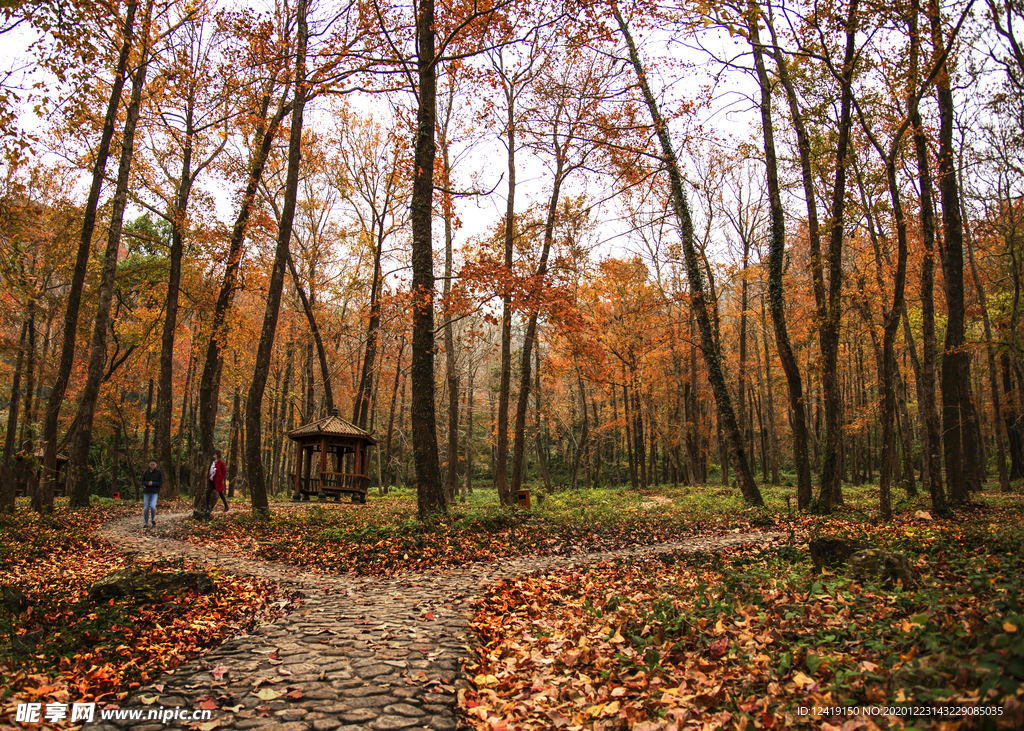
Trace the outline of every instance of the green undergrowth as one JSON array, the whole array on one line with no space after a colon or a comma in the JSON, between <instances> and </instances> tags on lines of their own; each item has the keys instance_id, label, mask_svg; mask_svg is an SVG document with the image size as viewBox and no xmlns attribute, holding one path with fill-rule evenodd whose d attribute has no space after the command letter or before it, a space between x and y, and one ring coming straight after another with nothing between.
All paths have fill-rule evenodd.
<instances>
[{"instance_id":1,"label":"green undergrowth","mask_svg":"<svg viewBox=\"0 0 1024 731\"><path fill-rule=\"evenodd\" d=\"M273 503L269 517L235 509L226 515L216 513L210 522L188 522L176 530L175 537L263 559L356 574L381 574L456 566L503 557L573 553L617 549L732 531L796 532L833 532L870 521L875 513L875 487L845 488L845 504L830 518L816 518L796 510L795 490L785 486L763 486L764 507L747 507L735 487L707 484L703 486L662 486L641 492L625 487L557 491L548 495L532 485L530 509L499 506L494 490L476 490L465 503L456 503L448 513L418 520L414 491L394 488L387 496L370 495L367 506L343 502ZM898 516L926 507L921 498L897 497L893 503Z\"/></svg>"},{"instance_id":2,"label":"green undergrowth","mask_svg":"<svg viewBox=\"0 0 1024 731\"><path fill-rule=\"evenodd\" d=\"M695 519L670 501L659 502L628 490L577 490L546 496L539 505L534 494L532 509L506 508L477 499L454 507L448 515L436 515L422 521L417 518L415 501L397 490L386 498L371 497L366 506L337 503L272 506L270 518L248 514L218 516L210 523L189 523L179 528L178 537L210 544L229 545L263 559L363 574L380 574L439 567L452 567L501 557L564 554L613 549L679 539L703 531L714 532L725 529L721 516L708 515L706 520Z\"/></svg>"}]
</instances>

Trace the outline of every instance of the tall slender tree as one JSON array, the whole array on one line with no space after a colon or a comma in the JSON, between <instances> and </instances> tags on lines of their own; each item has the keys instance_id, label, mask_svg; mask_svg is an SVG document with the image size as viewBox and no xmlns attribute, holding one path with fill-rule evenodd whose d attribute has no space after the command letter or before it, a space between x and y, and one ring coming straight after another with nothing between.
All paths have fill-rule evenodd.
<instances>
[{"instance_id":1,"label":"tall slender tree","mask_svg":"<svg viewBox=\"0 0 1024 731\"><path fill-rule=\"evenodd\" d=\"M121 28L122 42L113 77L110 96L104 119L103 127L93 163L91 184L83 215L82 229L72 277L65 305L63 335L61 353L46 409L42 434L44 457L40 484L33 501L33 508L39 511L52 512L55 485L58 478L56 466L59 418L74 361L77 327L92 240L95 229L98 204L124 84L127 76L130 53L136 41L135 24L138 2L128 2L124 19L116 19Z\"/></svg>"},{"instance_id":2,"label":"tall slender tree","mask_svg":"<svg viewBox=\"0 0 1024 731\"><path fill-rule=\"evenodd\" d=\"M274 343L291 237L297 199L302 148L303 117L306 99L306 59L308 36L308 0L298 0L296 8L296 36L293 91L294 97L289 138L287 171L283 208L278 227L277 241L260 338L256 354L255 369L246 400L246 433L245 458L248 465L248 477L253 513L269 512L268 493L262 458L262 404Z\"/></svg>"},{"instance_id":3,"label":"tall slender tree","mask_svg":"<svg viewBox=\"0 0 1024 731\"><path fill-rule=\"evenodd\" d=\"M668 128L647 79L647 74L628 26L617 6L613 4L612 9L627 48L630 62L634 69L645 102L649 110L662 153L661 161L670 180L673 209L679 223L692 307L698 324L705 363L712 388L738 486L747 505L763 506L763 499L752 475L722 369L722 353L714 332L705 296L703 274L693 238L693 226L683 185L683 180Z\"/></svg>"}]
</instances>

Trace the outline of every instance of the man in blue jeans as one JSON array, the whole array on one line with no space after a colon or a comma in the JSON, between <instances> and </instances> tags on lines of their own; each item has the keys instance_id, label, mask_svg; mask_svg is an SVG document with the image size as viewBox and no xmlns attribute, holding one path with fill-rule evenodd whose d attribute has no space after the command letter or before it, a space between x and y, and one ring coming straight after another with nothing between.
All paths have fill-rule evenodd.
<instances>
[{"instance_id":1,"label":"man in blue jeans","mask_svg":"<svg viewBox=\"0 0 1024 731\"><path fill-rule=\"evenodd\" d=\"M160 490L163 480L162 472L158 469L156 459L151 459L149 463L149 469L143 473L141 481L143 487L144 513L144 528L155 527L155 518L156 506Z\"/></svg>"}]
</instances>

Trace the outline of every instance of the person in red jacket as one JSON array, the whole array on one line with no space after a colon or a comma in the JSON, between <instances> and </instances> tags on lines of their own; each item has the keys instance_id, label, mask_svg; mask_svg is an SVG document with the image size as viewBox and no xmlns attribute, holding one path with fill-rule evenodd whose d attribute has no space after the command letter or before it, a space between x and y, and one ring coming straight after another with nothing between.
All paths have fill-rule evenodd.
<instances>
[{"instance_id":1,"label":"person in red jacket","mask_svg":"<svg viewBox=\"0 0 1024 731\"><path fill-rule=\"evenodd\" d=\"M208 476L208 489L206 497L206 513L208 514L212 511L211 498L215 492L223 502L224 506L224 512L228 512L228 505L225 494L225 487L226 467L221 458L221 454L220 450L214 450L213 455L213 459L210 465ZM212 502L216 503L216 497Z\"/></svg>"}]
</instances>

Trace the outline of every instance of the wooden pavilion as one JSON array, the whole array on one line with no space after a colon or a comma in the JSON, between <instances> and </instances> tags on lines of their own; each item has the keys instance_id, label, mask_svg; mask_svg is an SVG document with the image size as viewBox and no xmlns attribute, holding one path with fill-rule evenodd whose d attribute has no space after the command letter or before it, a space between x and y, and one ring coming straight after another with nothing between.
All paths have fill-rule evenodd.
<instances>
[{"instance_id":1,"label":"wooden pavilion","mask_svg":"<svg viewBox=\"0 0 1024 731\"><path fill-rule=\"evenodd\" d=\"M289 437L297 443L296 472L292 474L294 494L293 501L309 500L312 494L325 501L331 495L338 501L343 494L351 494L353 503L365 503L370 482L369 471L369 449L377 443L370 433L339 417L337 409L333 409L330 416L299 427L289 432Z\"/></svg>"},{"instance_id":2,"label":"wooden pavilion","mask_svg":"<svg viewBox=\"0 0 1024 731\"><path fill-rule=\"evenodd\" d=\"M33 489L38 486L42 473L43 449L35 450L34 460L27 460L22 456L16 456L14 469L16 482L15 495L20 496L30 495ZM54 492L55 496L64 496L67 488L67 471L65 467L69 460L66 455L58 453L56 460L57 479Z\"/></svg>"}]
</instances>

